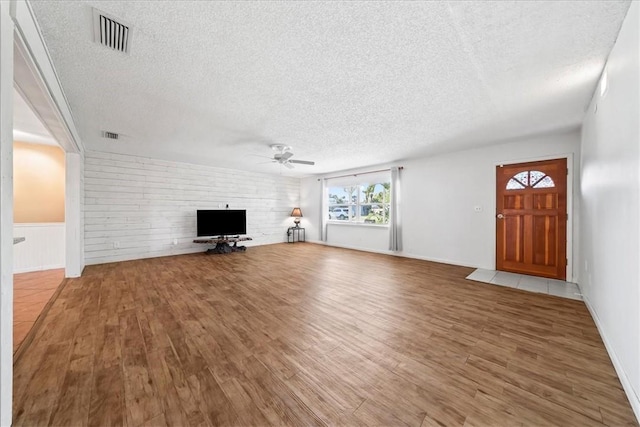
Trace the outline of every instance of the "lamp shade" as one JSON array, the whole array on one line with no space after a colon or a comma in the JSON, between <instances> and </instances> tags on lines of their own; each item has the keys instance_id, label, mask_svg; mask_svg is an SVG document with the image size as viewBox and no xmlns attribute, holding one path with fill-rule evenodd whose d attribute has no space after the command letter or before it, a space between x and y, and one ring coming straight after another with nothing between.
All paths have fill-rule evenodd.
<instances>
[{"instance_id":1,"label":"lamp shade","mask_svg":"<svg viewBox=\"0 0 640 427\"><path fill-rule=\"evenodd\" d=\"M300 218L303 217L301 210L299 207L294 207L290 215L292 217Z\"/></svg>"}]
</instances>

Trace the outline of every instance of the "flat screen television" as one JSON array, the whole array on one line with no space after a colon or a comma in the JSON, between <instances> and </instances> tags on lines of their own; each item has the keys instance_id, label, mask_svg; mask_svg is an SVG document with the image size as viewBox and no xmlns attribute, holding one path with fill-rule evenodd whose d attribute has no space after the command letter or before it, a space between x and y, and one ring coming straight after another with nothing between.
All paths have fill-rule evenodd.
<instances>
[{"instance_id":1,"label":"flat screen television","mask_svg":"<svg viewBox=\"0 0 640 427\"><path fill-rule=\"evenodd\" d=\"M228 236L246 234L246 210L197 210L197 237L203 237Z\"/></svg>"}]
</instances>

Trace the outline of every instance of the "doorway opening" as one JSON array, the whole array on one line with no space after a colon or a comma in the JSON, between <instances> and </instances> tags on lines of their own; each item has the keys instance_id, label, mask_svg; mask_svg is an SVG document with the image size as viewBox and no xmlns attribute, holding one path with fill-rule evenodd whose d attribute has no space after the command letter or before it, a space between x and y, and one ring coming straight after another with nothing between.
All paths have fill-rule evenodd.
<instances>
[{"instance_id":1,"label":"doorway opening","mask_svg":"<svg viewBox=\"0 0 640 427\"><path fill-rule=\"evenodd\" d=\"M14 237L13 266L14 279L13 294L13 349L15 355L65 277L65 153L19 92L14 89L13 118L13 176L14 218L13 233Z\"/></svg>"}]
</instances>

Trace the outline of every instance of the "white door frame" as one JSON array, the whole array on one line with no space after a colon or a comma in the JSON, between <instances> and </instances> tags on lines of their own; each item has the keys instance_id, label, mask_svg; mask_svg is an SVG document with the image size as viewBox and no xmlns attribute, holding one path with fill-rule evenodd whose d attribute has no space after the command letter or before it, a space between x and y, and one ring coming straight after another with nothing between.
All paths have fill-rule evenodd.
<instances>
[{"instance_id":1,"label":"white door frame","mask_svg":"<svg viewBox=\"0 0 640 427\"><path fill-rule=\"evenodd\" d=\"M0 207L0 358L0 426L11 426L12 418L13 352L13 70L14 25L10 13L10 3L0 1Z\"/></svg>"},{"instance_id":2,"label":"white door frame","mask_svg":"<svg viewBox=\"0 0 640 427\"><path fill-rule=\"evenodd\" d=\"M74 123L73 117L32 10L27 0L13 0L12 11L16 28L15 34L14 67L14 82L16 88L65 152L66 161L65 196L65 277L80 277L84 265L83 236L83 224L81 210L83 193L82 184L82 171L84 150Z\"/></svg>"}]
</instances>

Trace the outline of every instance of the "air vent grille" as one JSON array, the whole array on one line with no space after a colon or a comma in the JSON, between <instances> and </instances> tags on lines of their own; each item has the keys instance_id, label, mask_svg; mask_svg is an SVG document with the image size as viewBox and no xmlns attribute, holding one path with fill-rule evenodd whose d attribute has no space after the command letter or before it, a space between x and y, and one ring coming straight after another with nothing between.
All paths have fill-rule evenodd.
<instances>
[{"instance_id":1,"label":"air vent grille","mask_svg":"<svg viewBox=\"0 0 640 427\"><path fill-rule=\"evenodd\" d=\"M96 9L93 9L94 13L94 41L102 45L117 51L129 54L131 34L131 27L123 22Z\"/></svg>"},{"instance_id":2,"label":"air vent grille","mask_svg":"<svg viewBox=\"0 0 640 427\"><path fill-rule=\"evenodd\" d=\"M119 138L119 134L117 133L106 131L102 131L102 136L105 138L109 139L118 140Z\"/></svg>"}]
</instances>

